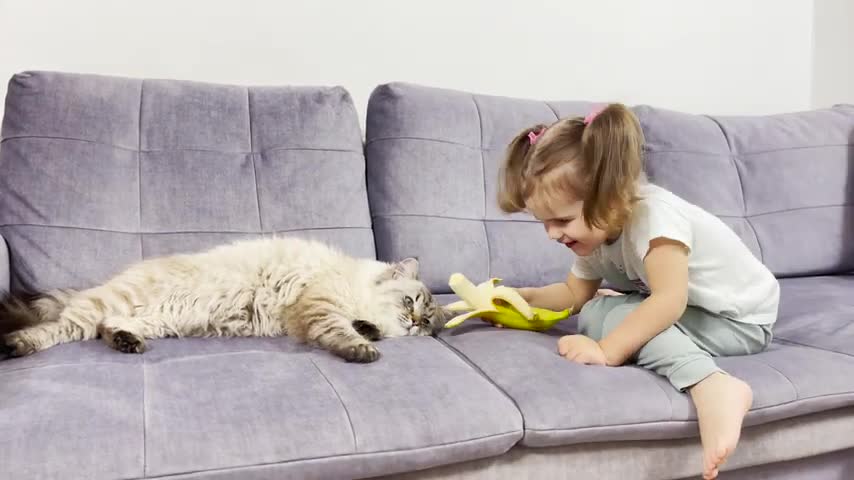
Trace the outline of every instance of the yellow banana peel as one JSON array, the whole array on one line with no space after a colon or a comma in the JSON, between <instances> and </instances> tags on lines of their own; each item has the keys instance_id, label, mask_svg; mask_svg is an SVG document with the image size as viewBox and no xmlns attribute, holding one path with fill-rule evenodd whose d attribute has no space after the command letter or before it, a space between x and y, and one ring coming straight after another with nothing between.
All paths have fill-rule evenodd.
<instances>
[{"instance_id":1,"label":"yellow banana peel","mask_svg":"<svg viewBox=\"0 0 854 480\"><path fill-rule=\"evenodd\" d=\"M482 318L509 328L536 331L542 331L547 330L571 315L571 309L564 310L559 312L530 306L515 289L500 285L501 279L493 278L476 286L462 274L455 273L450 276L449 285L461 300L446 306L448 310L459 312L467 312L455 317L445 324L445 328L452 328L458 326L470 318Z\"/></svg>"}]
</instances>

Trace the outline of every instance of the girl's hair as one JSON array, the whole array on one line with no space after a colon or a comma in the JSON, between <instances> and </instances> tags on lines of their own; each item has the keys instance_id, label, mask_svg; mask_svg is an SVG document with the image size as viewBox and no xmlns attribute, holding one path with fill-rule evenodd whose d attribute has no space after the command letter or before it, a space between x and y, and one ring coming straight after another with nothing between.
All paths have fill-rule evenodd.
<instances>
[{"instance_id":1,"label":"girl's hair","mask_svg":"<svg viewBox=\"0 0 854 480\"><path fill-rule=\"evenodd\" d=\"M498 199L500 207L504 212L511 213L526 210L532 205L550 210L556 201L563 203L570 199L583 201L583 215L587 225L615 234L623 227L636 201L637 182L642 176L642 160L643 134L637 117L624 105L616 103L607 106L597 114L560 120L549 126L539 124L521 131L510 144L500 174Z\"/></svg>"}]
</instances>

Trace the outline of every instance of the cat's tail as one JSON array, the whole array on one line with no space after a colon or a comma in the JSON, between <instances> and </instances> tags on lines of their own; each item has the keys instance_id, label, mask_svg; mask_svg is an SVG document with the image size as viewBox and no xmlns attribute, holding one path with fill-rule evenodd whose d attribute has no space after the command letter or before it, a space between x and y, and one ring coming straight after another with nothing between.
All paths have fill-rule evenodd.
<instances>
[{"instance_id":1,"label":"cat's tail","mask_svg":"<svg viewBox=\"0 0 854 480\"><path fill-rule=\"evenodd\" d=\"M8 334L36 325L57 320L75 292L71 290L56 290L45 293L37 294L6 294L0 301L0 340Z\"/></svg>"}]
</instances>

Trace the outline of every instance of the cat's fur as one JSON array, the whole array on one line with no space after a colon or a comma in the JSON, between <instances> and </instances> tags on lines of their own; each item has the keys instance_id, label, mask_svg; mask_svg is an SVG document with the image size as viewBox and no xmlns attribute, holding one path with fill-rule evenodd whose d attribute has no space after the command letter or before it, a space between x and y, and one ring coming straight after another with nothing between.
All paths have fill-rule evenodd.
<instances>
[{"instance_id":1,"label":"cat's fur","mask_svg":"<svg viewBox=\"0 0 854 480\"><path fill-rule=\"evenodd\" d=\"M145 338L195 336L270 336L287 335L328 350L349 361L370 362L379 358L379 352L370 342L385 337L434 334L444 323L445 313L418 277L418 261L410 258L395 264L348 256L323 243L288 237L280 237L238 242L199 253L149 259L133 265L104 284L82 291L58 290L30 299L8 298L0 307L0 343L10 356L23 356L63 343L101 337L111 347L126 353L142 353L146 347Z\"/></svg>"}]
</instances>

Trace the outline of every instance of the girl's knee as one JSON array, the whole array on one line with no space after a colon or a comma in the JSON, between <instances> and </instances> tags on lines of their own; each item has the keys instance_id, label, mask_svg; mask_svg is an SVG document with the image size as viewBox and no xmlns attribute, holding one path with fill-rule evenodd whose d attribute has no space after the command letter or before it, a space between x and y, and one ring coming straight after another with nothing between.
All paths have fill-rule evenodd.
<instances>
[{"instance_id":1,"label":"girl's knee","mask_svg":"<svg viewBox=\"0 0 854 480\"><path fill-rule=\"evenodd\" d=\"M581 334L594 338L597 331L601 331L601 327L608 311L602 308L602 297L596 297L585 304L580 311L578 317L578 329Z\"/></svg>"}]
</instances>

